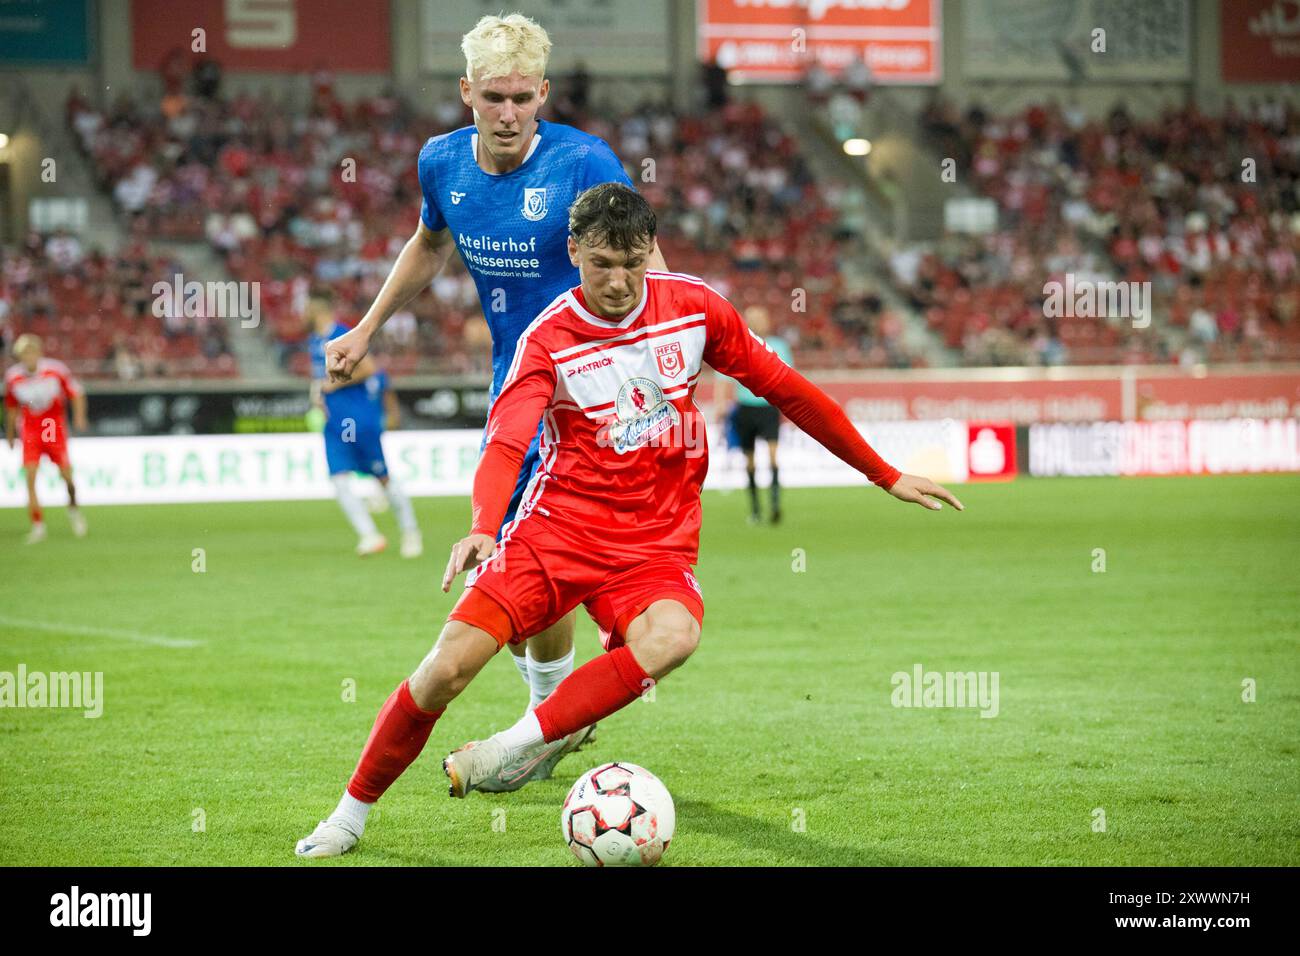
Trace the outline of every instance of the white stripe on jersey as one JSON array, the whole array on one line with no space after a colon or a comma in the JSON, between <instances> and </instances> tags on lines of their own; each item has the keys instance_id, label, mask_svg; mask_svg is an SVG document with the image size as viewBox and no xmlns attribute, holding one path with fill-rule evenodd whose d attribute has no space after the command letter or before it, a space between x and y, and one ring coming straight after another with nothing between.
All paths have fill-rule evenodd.
<instances>
[{"instance_id":1,"label":"white stripe on jersey","mask_svg":"<svg viewBox=\"0 0 1300 956\"><path fill-rule=\"evenodd\" d=\"M599 339L594 339L551 353L551 358L558 363L562 361L567 357L587 349L616 344L624 340L644 334L653 333L657 330L665 331L690 322L705 318L704 313L695 313L689 315L653 325L642 326L616 336Z\"/></svg>"},{"instance_id":2,"label":"white stripe on jersey","mask_svg":"<svg viewBox=\"0 0 1300 956\"><path fill-rule=\"evenodd\" d=\"M719 292L699 277L686 274L663 271L647 271L646 275L647 279L653 279L663 281L681 281L692 285L703 286L723 298Z\"/></svg>"},{"instance_id":3,"label":"white stripe on jersey","mask_svg":"<svg viewBox=\"0 0 1300 956\"><path fill-rule=\"evenodd\" d=\"M550 408L544 412L542 420L542 434L539 450L540 463L521 500L520 513L525 517L533 511L541 497L552 467L558 455L558 429Z\"/></svg>"},{"instance_id":4,"label":"white stripe on jersey","mask_svg":"<svg viewBox=\"0 0 1300 956\"><path fill-rule=\"evenodd\" d=\"M518 523L530 515L541 498L545 482L558 454L558 427L549 407L542 418L543 431L540 449L541 460L523 493L514 518L503 531L499 547L502 553Z\"/></svg>"},{"instance_id":5,"label":"white stripe on jersey","mask_svg":"<svg viewBox=\"0 0 1300 956\"><path fill-rule=\"evenodd\" d=\"M659 280L676 280L685 282L692 285L703 286L723 298L720 293L706 282L700 278L686 274L663 272L646 272L647 277ZM767 344L765 340L747 326L748 333L767 350L775 354L773 349Z\"/></svg>"},{"instance_id":6,"label":"white stripe on jersey","mask_svg":"<svg viewBox=\"0 0 1300 956\"><path fill-rule=\"evenodd\" d=\"M577 316L590 324L608 328L625 328L634 323L644 311L648 300L648 286L644 281L640 300L632 310L617 320L604 318L596 315L583 306L577 299L572 289L568 295L569 304Z\"/></svg>"},{"instance_id":7,"label":"white stripe on jersey","mask_svg":"<svg viewBox=\"0 0 1300 956\"><path fill-rule=\"evenodd\" d=\"M524 347L529 336L538 325L553 313L565 307L563 300L567 293L558 297L540 313L520 335L516 343L515 350L511 364L502 382L502 392L516 375L524 351Z\"/></svg>"},{"instance_id":8,"label":"white stripe on jersey","mask_svg":"<svg viewBox=\"0 0 1300 956\"><path fill-rule=\"evenodd\" d=\"M597 419L602 418L607 411L614 408L617 403L612 401L598 406L591 406L584 408L572 403L555 404L557 408L566 408L570 410L582 411L588 418ZM688 393L698 380L699 376L698 372L686 382L679 385L664 389L663 394L664 399L672 399Z\"/></svg>"},{"instance_id":9,"label":"white stripe on jersey","mask_svg":"<svg viewBox=\"0 0 1300 956\"><path fill-rule=\"evenodd\" d=\"M640 329L632 337L622 336L606 343L591 343L587 354L579 354L556 364L557 382L553 403L574 403L561 407L578 408L589 418L597 418L613 407L620 389L633 378L646 378L662 389L665 397L672 397L695 381L701 370L706 342L706 326L702 315L696 315ZM659 349L674 351L679 360L675 367L665 367L657 357Z\"/></svg>"}]
</instances>

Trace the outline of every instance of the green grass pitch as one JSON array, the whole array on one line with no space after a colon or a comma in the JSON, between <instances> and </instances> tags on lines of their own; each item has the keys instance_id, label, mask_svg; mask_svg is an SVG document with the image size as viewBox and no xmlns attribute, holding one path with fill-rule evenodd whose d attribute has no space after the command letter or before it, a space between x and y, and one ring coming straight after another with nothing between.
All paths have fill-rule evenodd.
<instances>
[{"instance_id":1,"label":"green grass pitch","mask_svg":"<svg viewBox=\"0 0 1300 956\"><path fill-rule=\"evenodd\" d=\"M523 684L503 653L446 713L424 754L382 801L358 849L330 865L577 865L559 839L558 812L570 782L599 761L632 760L660 774L676 797L679 830L663 864L1033 865L1300 864L1300 477L1036 480L958 488L968 512L929 514L870 489L787 490L784 526L747 527L744 494L707 494L700 568L707 610L701 650L656 693L602 723L597 746L562 762L555 778L509 795L448 799L439 761L448 749L512 723L526 702ZM0 865L323 865L295 860L292 846L333 808L380 704L429 648L455 598L437 590L447 545L467 527L465 500L417 501L428 553L421 561L351 556L352 538L334 502L89 508L90 538L72 540L60 509L49 514L50 541L25 549L23 511L0 512L0 671L103 671L105 701L99 720L68 709L0 709ZM919 664L927 670L998 672L1000 712L891 706L891 676ZM596 653L595 625L579 614L579 659ZM1243 701L1244 680L1255 681L1256 701ZM207 571L191 569L201 547Z\"/></svg>"}]
</instances>

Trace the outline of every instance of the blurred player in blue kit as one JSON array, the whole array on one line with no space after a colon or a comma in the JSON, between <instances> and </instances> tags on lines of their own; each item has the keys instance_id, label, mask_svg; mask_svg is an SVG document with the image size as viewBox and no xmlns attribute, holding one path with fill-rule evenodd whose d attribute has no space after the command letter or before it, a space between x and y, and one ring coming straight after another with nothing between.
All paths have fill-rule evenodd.
<instances>
[{"instance_id":1,"label":"blurred player in blue kit","mask_svg":"<svg viewBox=\"0 0 1300 956\"><path fill-rule=\"evenodd\" d=\"M369 475L379 482L401 528L401 553L404 558L419 558L424 548L410 499L388 472L381 441L386 419L395 427L395 398L388 386L388 376L368 357L360 363L347 384L331 381L326 373L326 343L348 332L348 327L336 321L331 294L326 290L315 290L310 294L305 314L310 327L309 349L312 363L312 402L325 416L323 432L328 469L338 502L359 538L355 553L364 557L384 551L388 540L379 532L365 502L354 491L351 478L353 471Z\"/></svg>"}]
</instances>

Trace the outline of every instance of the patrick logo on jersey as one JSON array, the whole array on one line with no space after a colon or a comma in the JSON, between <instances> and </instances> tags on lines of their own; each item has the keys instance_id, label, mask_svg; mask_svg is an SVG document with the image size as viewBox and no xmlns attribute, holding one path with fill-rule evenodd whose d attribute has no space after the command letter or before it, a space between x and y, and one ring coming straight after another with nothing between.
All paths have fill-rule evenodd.
<instances>
[{"instance_id":1,"label":"patrick logo on jersey","mask_svg":"<svg viewBox=\"0 0 1300 956\"><path fill-rule=\"evenodd\" d=\"M597 441L621 454L651 444L657 444L656 439L680 426L681 417L675 406L665 399L660 385L649 378L637 377L624 382L619 390L615 405L615 415L610 417L599 430Z\"/></svg>"}]
</instances>

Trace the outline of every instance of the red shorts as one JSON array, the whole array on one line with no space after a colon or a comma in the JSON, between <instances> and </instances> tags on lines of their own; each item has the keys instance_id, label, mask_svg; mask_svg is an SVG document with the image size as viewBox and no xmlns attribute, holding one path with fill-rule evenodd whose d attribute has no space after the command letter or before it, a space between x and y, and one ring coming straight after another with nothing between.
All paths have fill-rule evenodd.
<instances>
[{"instance_id":1,"label":"red shorts","mask_svg":"<svg viewBox=\"0 0 1300 956\"><path fill-rule=\"evenodd\" d=\"M23 467L38 467L43 454L48 457L57 467L64 468L68 463L68 457L66 435L62 434L57 435L54 440L49 442L43 441L40 432L33 429L33 434L23 436Z\"/></svg>"},{"instance_id":2,"label":"red shorts","mask_svg":"<svg viewBox=\"0 0 1300 956\"><path fill-rule=\"evenodd\" d=\"M559 535L533 514L518 523L487 561L470 573L465 591L449 616L486 630L500 642L517 644L546 629L582 603L599 628L601 642L607 651L623 644L627 626L655 601L667 599L682 603L702 626L703 596L689 563L678 554L646 552L639 558L614 566L607 555L592 554ZM482 607L482 594L494 601L510 620L507 627L494 610Z\"/></svg>"}]
</instances>

